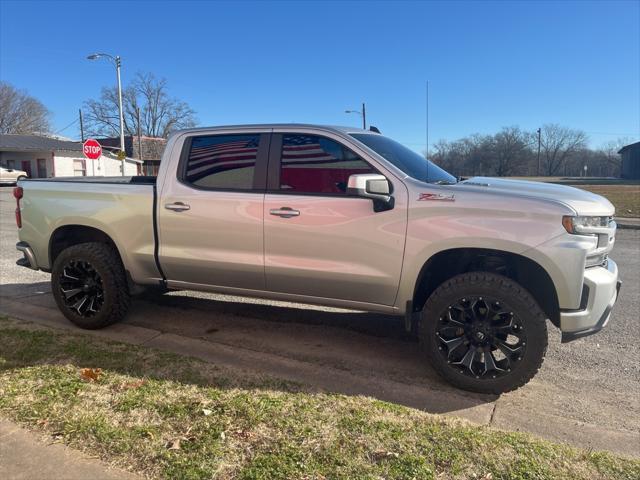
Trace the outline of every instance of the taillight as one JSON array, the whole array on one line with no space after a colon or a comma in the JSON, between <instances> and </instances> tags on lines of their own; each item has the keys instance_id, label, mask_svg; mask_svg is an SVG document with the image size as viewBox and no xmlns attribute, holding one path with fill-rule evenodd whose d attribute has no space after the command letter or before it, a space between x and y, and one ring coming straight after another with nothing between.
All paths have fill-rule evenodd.
<instances>
[{"instance_id":1,"label":"taillight","mask_svg":"<svg viewBox=\"0 0 640 480\"><path fill-rule=\"evenodd\" d=\"M20 205L20 199L23 198L23 188L18 186L13 189L13 194L16 199L16 206L15 215L17 227L20 228L22 227L22 223Z\"/></svg>"}]
</instances>

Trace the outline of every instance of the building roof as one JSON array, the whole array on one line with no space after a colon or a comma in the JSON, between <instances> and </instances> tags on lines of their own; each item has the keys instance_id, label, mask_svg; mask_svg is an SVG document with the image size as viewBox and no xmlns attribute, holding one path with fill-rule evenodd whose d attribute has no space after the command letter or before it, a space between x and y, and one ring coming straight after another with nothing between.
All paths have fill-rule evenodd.
<instances>
[{"instance_id":1,"label":"building roof","mask_svg":"<svg viewBox=\"0 0 640 480\"><path fill-rule=\"evenodd\" d=\"M51 151L55 150L76 151L82 151L82 144L79 142L60 140L55 138L37 135L2 134L0 137L0 151Z\"/></svg>"},{"instance_id":2,"label":"building roof","mask_svg":"<svg viewBox=\"0 0 640 480\"><path fill-rule=\"evenodd\" d=\"M640 148L640 142L636 142L625 146L620 149L617 153L620 154L630 149Z\"/></svg>"}]
</instances>

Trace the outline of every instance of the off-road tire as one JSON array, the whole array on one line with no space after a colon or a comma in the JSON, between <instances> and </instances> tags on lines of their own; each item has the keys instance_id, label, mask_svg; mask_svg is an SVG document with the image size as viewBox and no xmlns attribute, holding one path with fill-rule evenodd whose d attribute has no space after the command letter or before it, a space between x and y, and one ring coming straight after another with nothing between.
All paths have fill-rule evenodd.
<instances>
[{"instance_id":1,"label":"off-road tire","mask_svg":"<svg viewBox=\"0 0 640 480\"><path fill-rule=\"evenodd\" d=\"M74 324L84 329L100 329L117 322L124 318L131 302L126 275L120 257L113 247L103 243L92 242L79 244L66 248L57 257L52 268L52 291L57 304L62 313ZM98 312L89 316L83 316L68 306L62 292L61 281L64 269L72 262L87 262L99 276L103 293L103 298L101 306Z\"/></svg>"},{"instance_id":2,"label":"off-road tire","mask_svg":"<svg viewBox=\"0 0 640 480\"><path fill-rule=\"evenodd\" d=\"M430 296L424 306L418 331L421 346L431 364L438 374L454 386L469 391L488 394L499 394L514 390L524 385L537 373L543 362L547 346L547 337L546 316L530 293L513 280L497 274L485 272L470 272L453 277L438 287ZM495 298L508 305L520 322L526 334L526 349L516 367L509 372L497 378L476 378L461 373L461 369L453 367L441 353L442 345L437 334L438 318L456 299L483 295Z\"/></svg>"}]
</instances>

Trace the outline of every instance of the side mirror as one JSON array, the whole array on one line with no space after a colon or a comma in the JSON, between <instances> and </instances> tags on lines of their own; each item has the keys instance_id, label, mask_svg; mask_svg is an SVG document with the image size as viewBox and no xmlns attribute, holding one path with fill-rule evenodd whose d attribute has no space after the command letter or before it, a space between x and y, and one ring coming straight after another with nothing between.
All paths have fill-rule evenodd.
<instances>
[{"instance_id":1,"label":"side mirror","mask_svg":"<svg viewBox=\"0 0 640 480\"><path fill-rule=\"evenodd\" d=\"M392 186L388 180L383 175L377 174L355 174L350 176L348 180L347 191L348 194L364 198L368 198L373 200L374 211L379 212L389 210L394 208L394 198L391 194L392 190Z\"/></svg>"}]
</instances>

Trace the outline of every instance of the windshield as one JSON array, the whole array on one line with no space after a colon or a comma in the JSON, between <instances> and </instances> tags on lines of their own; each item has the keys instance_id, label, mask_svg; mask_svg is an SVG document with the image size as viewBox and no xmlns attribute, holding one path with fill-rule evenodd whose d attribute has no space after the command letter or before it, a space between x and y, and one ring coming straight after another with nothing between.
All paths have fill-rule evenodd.
<instances>
[{"instance_id":1,"label":"windshield","mask_svg":"<svg viewBox=\"0 0 640 480\"><path fill-rule=\"evenodd\" d=\"M367 146L383 157L410 177L428 183L453 184L457 183L455 177L414 151L387 137L377 134L351 134L351 136Z\"/></svg>"}]
</instances>

